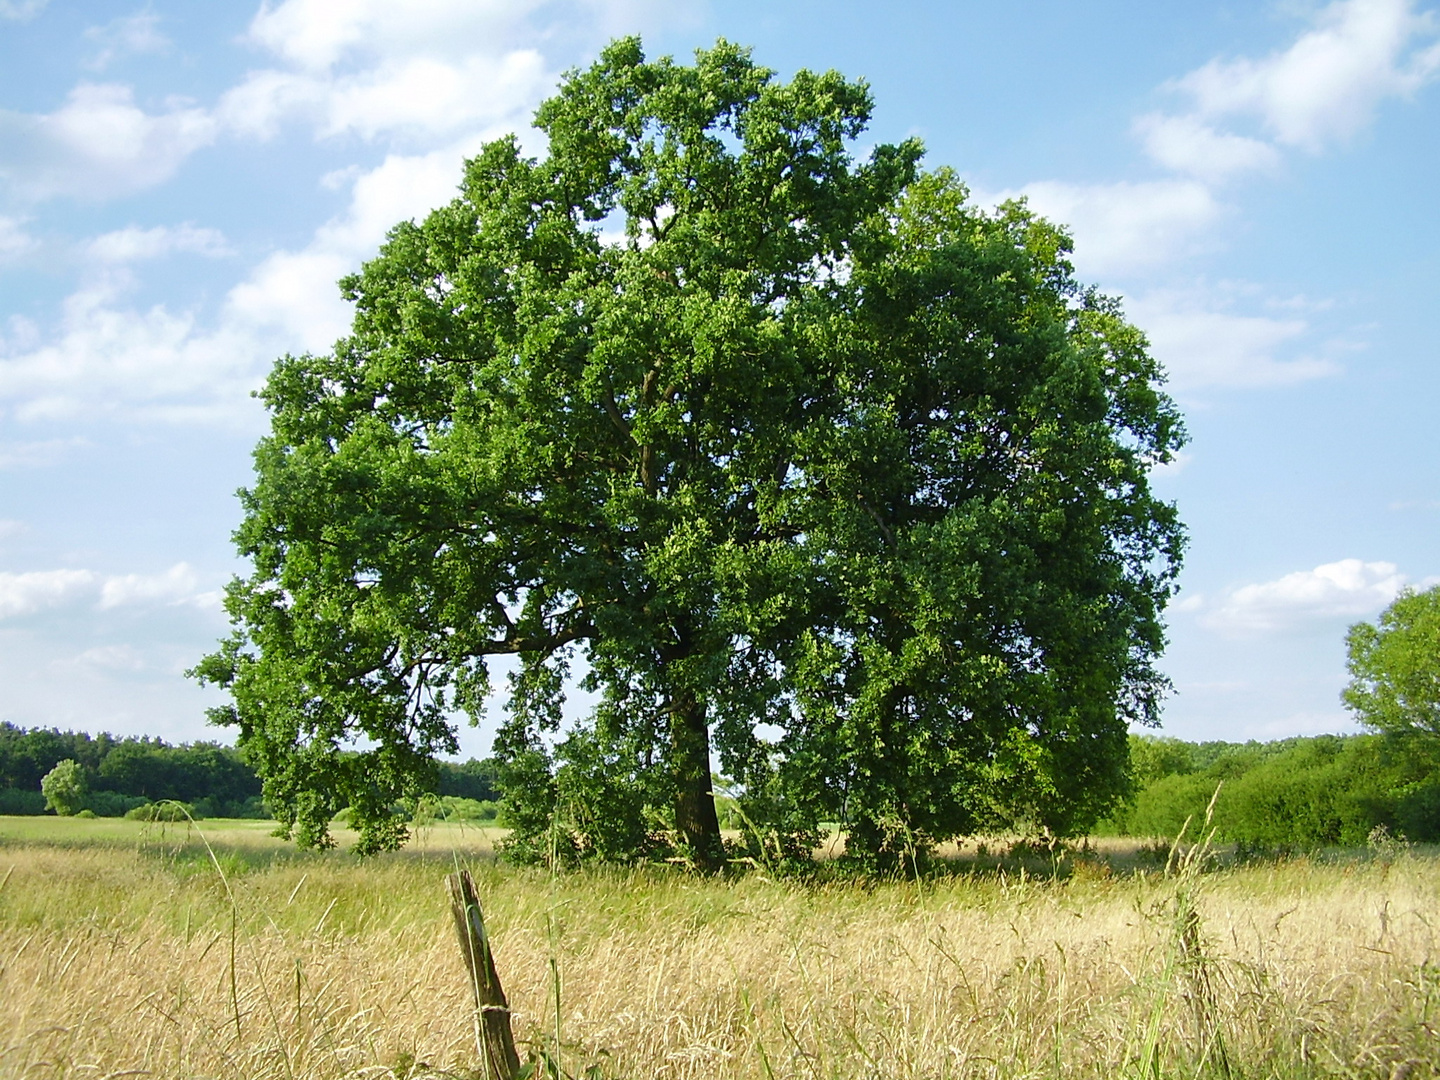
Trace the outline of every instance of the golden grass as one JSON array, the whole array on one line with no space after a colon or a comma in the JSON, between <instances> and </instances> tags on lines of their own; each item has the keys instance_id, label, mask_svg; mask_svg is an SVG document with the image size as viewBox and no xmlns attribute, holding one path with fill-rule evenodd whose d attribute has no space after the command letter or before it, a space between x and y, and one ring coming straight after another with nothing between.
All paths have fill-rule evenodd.
<instances>
[{"instance_id":1,"label":"golden grass","mask_svg":"<svg viewBox=\"0 0 1440 1080\"><path fill-rule=\"evenodd\" d=\"M459 860L476 874L521 1042L558 1056L566 1073L635 1078L885 1077L1348 1076L1416 1080L1437 1075L1440 978L1433 925L1440 916L1440 863L1428 856L1238 866L1203 874L1114 873L1106 859L1080 860L1063 879L993 871L959 873L922 882L801 884L757 875L704 881L661 870L559 876L495 866L484 834L436 828L418 850L361 863L343 852L301 856L240 827L208 826L224 878L186 831L65 835L64 847L0 824L0 1077L382 1078L468 1072L475 1060L468 989L440 878ZM1199 912L1198 935L1184 933L1186 903Z\"/></svg>"}]
</instances>

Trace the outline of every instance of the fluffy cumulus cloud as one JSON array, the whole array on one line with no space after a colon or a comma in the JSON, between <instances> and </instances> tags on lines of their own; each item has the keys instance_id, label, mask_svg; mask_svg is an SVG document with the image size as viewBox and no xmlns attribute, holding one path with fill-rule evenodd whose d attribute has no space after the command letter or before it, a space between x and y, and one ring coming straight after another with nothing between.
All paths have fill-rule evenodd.
<instances>
[{"instance_id":1,"label":"fluffy cumulus cloud","mask_svg":"<svg viewBox=\"0 0 1440 1080\"><path fill-rule=\"evenodd\" d=\"M476 127L512 126L555 80L538 51L523 49L496 56L477 55L450 61L425 55L396 58L358 72L339 74L267 69L250 73L243 83L225 94L217 113L227 126L245 135L262 138L274 136L283 121L292 118L308 121L322 138L354 133L369 140L393 132L416 138L442 136Z\"/></svg>"},{"instance_id":2,"label":"fluffy cumulus cloud","mask_svg":"<svg viewBox=\"0 0 1440 1080\"><path fill-rule=\"evenodd\" d=\"M377 250L388 230L400 221L419 217L455 196L464 157L478 149L478 137L422 155L389 155L381 165L358 176L353 183L350 203L345 212L320 227L308 245L296 251L277 251L266 258L228 296L225 315L229 321L264 328L287 341L289 350L326 350L347 330L352 312L337 293L336 279L354 270Z\"/></svg>"},{"instance_id":3,"label":"fluffy cumulus cloud","mask_svg":"<svg viewBox=\"0 0 1440 1080\"><path fill-rule=\"evenodd\" d=\"M1310 334L1309 322L1293 313L1280 316L1235 311L1235 299L1224 291L1196 285L1183 290L1156 290L1127 298L1127 313L1146 331L1154 353L1168 371L1172 388L1182 394L1220 388L1249 389L1290 385L1335 374L1341 367L1332 357L1309 353L1300 348Z\"/></svg>"},{"instance_id":4,"label":"fluffy cumulus cloud","mask_svg":"<svg viewBox=\"0 0 1440 1080\"><path fill-rule=\"evenodd\" d=\"M1199 612L1202 625L1225 633L1242 634L1285 629L1318 619L1355 619L1371 617L1392 600L1407 582L1394 563L1370 562L1349 558L1286 575L1273 581L1243 585L1230 590L1212 603L1198 596L1181 609Z\"/></svg>"},{"instance_id":5,"label":"fluffy cumulus cloud","mask_svg":"<svg viewBox=\"0 0 1440 1080\"><path fill-rule=\"evenodd\" d=\"M1209 184L1219 183L1237 174L1252 172L1275 172L1281 163L1281 154L1274 146L1260 139L1217 130L1199 117L1191 115L1174 116L1151 112L1136 121L1135 128L1151 157L1170 170L1195 177Z\"/></svg>"},{"instance_id":6,"label":"fluffy cumulus cloud","mask_svg":"<svg viewBox=\"0 0 1440 1080\"><path fill-rule=\"evenodd\" d=\"M190 154L215 140L220 127L209 111L192 103L174 100L153 114L136 104L131 87L117 84L83 83L72 89L63 105L52 113L35 115L0 110L0 174L17 198L31 201L64 195L96 201L131 194L169 179Z\"/></svg>"},{"instance_id":7,"label":"fluffy cumulus cloud","mask_svg":"<svg viewBox=\"0 0 1440 1080\"><path fill-rule=\"evenodd\" d=\"M425 140L519 122L559 74L527 40L540 36L531 20L546 6L535 0L420 0L402 6L377 0L355 0L340 7L322 0L287 0L277 5L264 4L249 28L249 38L281 63L253 71L222 99L217 112L229 127L256 137L270 137L287 118L309 123L322 138L352 133L368 139L397 134Z\"/></svg>"},{"instance_id":8,"label":"fluffy cumulus cloud","mask_svg":"<svg viewBox=\"0 0 1440 1080\"><path fill-rule=\"evenodd\" d=\"M0 471L42 467L52 465L63 459L68 452L88 444L84 439L77 437L55 439L23 440L0 442Z\"/></svg>"},{"instance_id":9,"label":"fluffy cumulus cloud","mask_svg":"<svg viewBox=\"0 0 1440 1080\"><path fill-rule=\"evenodd\" d=\"M142 310L129 301L135 263L178 255L233 255L222 233L192 224L133 226L94 237L86 246L88 274L47 324L17 316L0 336L0 415L23 422L103 414L209 422L223 414L242 424L253 420L252 391L275 356L286 352L325 351L348 329L351 313L334 284L375 252L389 228L453 198L464 159L490 138L527 125L530 112L566 65L619 26L682 17L691 4L659 5L646 0L480 0L421 0L405 5L363 0L338 6L325 0L262 2L246 36L263 62L208 106L182 101L138 103L128 86L82 82L56 111L41 115L0 112L0 186L22 203L60 196L106 200L169 181L189 155L221 138L271 138L285 123L308 128L317 138L356 137L389 150L379 165L337 170L328 186L350 185L349 207L317 228L307 244L270 252L248 268L217 304L182 311L164 303ZM143 12L92 30L97 67L122 54L166 49L153 15ZM18 217L0 217L0 260L12 259L35 245Z\"/></svg>"},{"instance_id":10,"label":"fluffy cumulus cloud","mask_svg":"<svg viewBox=\"0 0 1440 1080\"><path fill-rule=\"evenodd\" d=\"M246 424L255 412L249 394L277 354L328 350L348 329L352 313L335 284L373 254L396 222L417 217L454 197L465 156L478 148L479 136L425 154L388 156L379 166L354 176L347 210L321 226L304 248L271 252L231 288L213 319L160 304L143 310L127 305L127 273L96 273L64 301L58 327L48 336L23 319L0 339L0 409L23 421L75 418L100 412L169 420L211 422L219 418ZM90 242L85 253L99 266L117 267L179 253L216 257L231 253L224 236L214 229L184 225L148 228L130 227L101 235Z\"/></svg>"},{"instance_id":11,"label":"fluffy cumulus cloud","mask_svg":"<svg viewBox=\"0 0 1440 1080\"><path fill-rule=\"evenodd\" d=\"M1417 12L1414 0L1339 0L1320 10L1311 26L1288 47L1261 58L1217 58L1170 84L1170 88L1188 101L1189 109L1177 115L1155 114L1142 118L1137 127L1151 156L1169 168L1215 181L1245 172L1272 169L1278 161L1277 145L1315 153L1352 137L1370 123L1379 105L1388 98L1406 98L1440 75L1440 21L1430 12ZM1231 124L1249 125L1253 134L1243 135L1224 129Z\"/></svg>"},{"instance_id":12,"label":"fluffy cumulus cloud","mask_svg":"<svg viewBox=\"0 0 1440 1080\"><path fill-rule=\"evenodd\" d=\"M219 257L232 253L222 233L217 230L186 223L178 226L158 226L146 229L133 226L103 234L90 242L87 247L87 256L102 263L125 263L159 258L176 253L189 253L209 257Z\"/></svg>"},{"instance_id":13,"label":"fluffy cumulus cloud","mask_svg":"<svg viewBox=\"0 0 1440 1080\"><path fill-rule=\"evenodd\" d=\"M60 570L19 573L0 572L0 620L28 615L72 602L75 598L94 591L98 576L87 570Z\"/></svg>"},{"instance_id":14,"label":"fluffy cumulus cloud","mask_svg":"<svg viewBox=\"0 0 1440 1080\"><path fill-rule=\"evenodd\" d=\"M63 608L83 607L103 611L126 607L149 607L186 604L209 608L217 603L218 593L200 591L198 573L183 561L158 574L105 575L86 569L64 569L18 573L0 572L0 620L17 618Z\"/></svg>"},{"instance_id":15,"label":"fluffy cumulus cloud","mask_svg":"<svg viewBox=\"0 0 1440 1080\"><path fill-rule=\"evenodd\" d=\"M1071 226L1075 242L1075 263L1083 275L1099 277L1123 276L1175 261L1210 245L1210 233L1225 211L1208 187L1196 181L1178 179L1112 184L1074 184L1056 181L1041 181L995 195L979 196L984 203L1022 196L1040 214Z\"/></svg>"},{"instance_id":16,"label":"fluffy cumulus cloud","mask_svg":"<svg viewBox=\"0 0 1440 1080\"><path fill-rule=\"evenodd\" d=\"M273 343L244 325L224 324L211 330L200 326L195 312L173 311L162 303L141 311L122 304L123 282L104 276L65 299L57 334L33 344L0 341L0 408L19 421L44 421L75 418L96 413L136 415L156 419L216 421L250 414L248 394L273 356Z\"/></svg>"}]
</instances>

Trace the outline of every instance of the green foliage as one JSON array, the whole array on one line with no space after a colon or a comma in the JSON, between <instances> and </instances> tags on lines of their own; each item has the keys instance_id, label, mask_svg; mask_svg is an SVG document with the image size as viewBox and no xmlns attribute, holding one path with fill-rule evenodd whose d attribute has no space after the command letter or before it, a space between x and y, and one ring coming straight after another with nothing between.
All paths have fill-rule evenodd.
<instances>
[{"instance_id":1,"label":"green foliage","mask_svg":"<svg viewBox=\"0 0 1440 1080\"><path fill-rule=\"evenodd\" d=\"M1420 593L1407 588L1381 613L1377 625L1361 622L1351 627L1346 640L1351 681L1341 696L1346 704L1367 727L1383 732L1440 734L1440 584Z\"/></svg>"},{"instance_id":2,"label":"green foliage","mask_svg":"<svg viewBox=\"0 0 1440 1080\"><path fill-rule=\"evenodd\" d=\"M268 817L260 797L260 780L235 749L204 742L172 746L157 738L115 738L104 732L98 735L42 729L27 730L8 723L0 723L0 813L42 813L46 809L40 779L63 760L73 760L80 766L87 793L82 804L101 817L118 817L150 800L177 799L193 804L207 816Z\"/></svg>"},{"instance_id":3,"label":"green foliage","mask_svg":"<svg viewBox=\"0 0 1440 1080\"><path fill-rule=\"evenodd\" d=\"M155 803L147 803L131 808L123 815L126 819L153 822L177 822L189 820L199 820L201 816L195 812L195 808L181 801L175 800L165 800Z\"/></svg>"},{"instance_id":4,"label":"green foliage","mask_svg":"<svg viewBox=\"0 0 1440 1080\"><path fill-rule=\"evenodd\" d=\"M0 815L41 815L47 810L44 794L38 788L34 790L22 790L11 788L0 788Z\"/></svg>"},{"instance_id":5,"label":"green foliage","mask_svg":"<svg viewBox=\"0 0 1440 1080\"><path fill-rule=\"evenodd\" d=\"M325 846L333 813L349 805L362 853L404 841L402 805L437 786L435 756L455 752L452 716L482 712L494 655L520 658L496 752L512 854L530 858L630 860L679 854L708 869L722 859L710 757L732 776L755 843L804 852L823 819L845 822L856 857L872 865L995 821L1022 819L1059 835L1083 829L1126 792L1126 727L1153 721L1166 682L1153 666L1183 538L1173 508L1151 496L1147 474L1182 444L1181 425L1144 340L1112 301L1074 282L1066 234L1013 203L992 214L972 207L953 172L922 173L914 140L854 156L872 109L867 87L832 72L781 80L724 41L686 65L647 60L634 39L613 43L590 69L571 73L535 116L548 153L527 159L513 138L490 143L467 163L459 197L420 221L397 224L379 255L341 286L357 307L352 331L329 355L282 358L261 394L272 415L236 541L254 569L227 592L235 634L193 671L234 699L211 719L234 727L284 831L304 846ZM562 731L563 691L577 653L600 705Z\"/></svg>"},{"instance_id":6,"label":"green foliage","mask_svg":"<svg viewBox=\"0 0 1440 1080\"><path fill-rule=\"evenodd\" d=\"M477 760L472 758L462 763L444 761L438 762L438 779L436 793L441 796L450 796L482 802L496 801L501 797L498 782L498 763L492 758Z\"/></svg>"},{"instance_id":7,"label":"green foliage","mask_svg":"<svg viewBox=\"0 0 1440 1080\"><path fill-rule=\"evenodd\" d=\"M1132 734L1128 742L1132 777L1138 786L1145 787L1171 775L1191 773L1197 769L1196 757L1193 746L1178 739L1165 737L1146 737Z\"/></svg>"},{"instance_id":8,"label":"green foliage","mask_svg":"<svg viewBox=\"0 0 1440 1080\"><path fill-rule=\"evenodd\" d=\"M453 796L442 796L439 801L437 820L482 823L494 823L499 816L499 802L494 800L478 800Z\"/></svg>"},{"instance_id":9,"label":"green foliage","mask_svg":"<svg viewBox=\"0 0 1440 1080\"><path fill-rule=\"evenodd\" d=\"M1175 767L1141 785L1131 804L1111 822L1117 831L1140 836L1177 836L1186 820L1201 821L1208 803L1220 785L1213 821L1219 839L1259 849L1310 849L1323 846L1362 846L1377 826L1415 841L1440 841L1440 749L1425 740L1376 736L1320 736L1263 744L1193 744L1136 737L1131 744L1137 771L1163 759Z\"/></svg>"},{"instance_id":10,"label":"green foliage","mask_svg":"<svg viewBox=\"0 0 1440 1080\"><path fill-rule=\"evenodd\" d=\"M41 788L47 808L62 816L73 815L83 809L87 792L87 786L84 771L78 762L67 759L60 762L41 779Z\"/></svg>"},{"instance_id":11,"label":"green foliage","mask_svg":"<svg viewBox=\"0 0 1440 1080\"><path fill-rule=\"evenodd\" d=\"M127 795L112 791L100 790L92 790L85 799L86 806L98 816L107 817L126 817L133 809L147 805L149 801L144 795Z\"/></svg>"}]
</instances>

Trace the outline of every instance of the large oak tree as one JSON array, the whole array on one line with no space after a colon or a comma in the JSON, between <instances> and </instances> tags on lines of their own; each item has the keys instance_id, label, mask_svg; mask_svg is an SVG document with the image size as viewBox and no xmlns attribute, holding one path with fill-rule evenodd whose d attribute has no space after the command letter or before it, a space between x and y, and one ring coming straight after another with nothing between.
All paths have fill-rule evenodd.
<instances>
[{"instance_id":1,"label":"large oak tree","mask_svg":"<svg viewBox=\"0 0 1440 1080\"><path fill-rule=\"evenodd\" d=\"M1180 446L1182 429L1145 342L1112 302L1075 284L1065 235L1016 204L981 212L949 171L922 172L916 142L853 153L872 107L865 85L801 71L787 84L723 41L687 66L647 59L628 39L569 77L536 114L548 150L528 158L513 138L493 142L467 165L459 197L421 222L398 224L377 257L341 286L357 308L352 332L328 355L281 359L262 394L272 417L236 541L255 569L228 591L235 634L196 669L234 698L214 719L234 726L283 824L302 844L326 843L329 816L348 804L367 851L404 840L393 803L429 784L432 756L455 749L454 716L482 712L495 656L514 656L509 711L497 742L515 851L620 858L677 850L707 869L724 857L711 787L711 748L738 784L752 844L802 851L820 820L843 820L855 851L880 860L1004 817L1063 832L1086 825L1125 789L1127 724L1153 720L1164 681L1153 666L1183 538L1173 508L1152 497L1147 474ZM599 697L588 717L564 718L564 691L578 679Z\"/></svg>"}]
</instances>

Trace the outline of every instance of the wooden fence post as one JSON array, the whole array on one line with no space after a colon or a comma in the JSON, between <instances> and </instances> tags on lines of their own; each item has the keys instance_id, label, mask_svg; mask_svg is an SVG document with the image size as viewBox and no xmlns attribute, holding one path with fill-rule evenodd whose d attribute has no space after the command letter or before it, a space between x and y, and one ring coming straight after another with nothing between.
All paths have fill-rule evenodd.
<instances>
[{"instance_id":1,"label":"wooden fence post","mask_svg":"<svg viewBox=\"0 0 1440 1080\"><path fill-rule=\"evenodd\" d=\"M475 1031L485 1080L515 1080L520 1068L512 1032L509 1006L497 973L473 879L468 871L462 870L446 878L456 928L471 983L475 1004Z\"/></svg>"}]
</instances>

